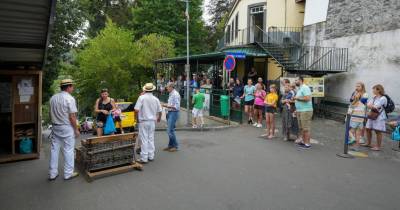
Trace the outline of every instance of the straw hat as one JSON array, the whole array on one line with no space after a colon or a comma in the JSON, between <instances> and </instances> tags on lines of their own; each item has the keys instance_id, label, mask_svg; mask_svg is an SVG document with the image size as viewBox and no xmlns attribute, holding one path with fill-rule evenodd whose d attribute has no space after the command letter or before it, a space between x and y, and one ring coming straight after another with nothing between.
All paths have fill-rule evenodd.
<instances>
[{"instance_id":1,"label":"straw hat","mask_svg":"<svg viewBox=\"0 0 400 210\"><path fill-rule=\"evenodd\" d=\"M72 79L63 79L62 81L61 79L60 86L62 86L70 85L74 84Z\"/></svg>"},{"instance_id":2,"label":"straw hat","mask_svg":"<svg viewBox=\"0 0 400 210\"><path fill-rule=\"evenodd\" d=\"M144 87L143 86L143 91L147 92L151 92L155 90L157 88L152 84L154 83L146 83Z\"/></svg>"}]
</instances>

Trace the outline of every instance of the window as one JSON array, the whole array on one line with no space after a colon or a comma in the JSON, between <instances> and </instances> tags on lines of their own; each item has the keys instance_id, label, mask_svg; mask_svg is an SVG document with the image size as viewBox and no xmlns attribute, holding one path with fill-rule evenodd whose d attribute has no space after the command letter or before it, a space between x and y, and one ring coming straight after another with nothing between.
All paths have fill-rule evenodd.
<instances>
[{"instance_id":1,"label":"window","mask_svg":"<svg viewBox=\"0 0 400 210\"><path fill-rule=\"evenodd\" d=\"M264 11L264 6L256 6L258 7L254 7L250 8L250 13L253 14L257 14L265 12Z\"/></svg>"},{"instance_id":2,"label":"window","mask_svg":"<svg viewBox=\"0 0 400 210\"><path fill-rule=\"evenodd\" d=\"M237 38L238 37L238 33L239 29L238 30L238 25L239 19L238 14L237 12L235 19L235 30L236 28L235 33L235 37Z\"/></svg>"},{"instance_id":3,"label":"window","mask_svg":"<svg viewBox=\"0 0 400 210\"><path fill-rule=\"evenodd\" d=\"M235 28L235 24L233 19L231 26L232 25L231 29L231 33L232 41L235 39L234 34Z\"/></svg>"},{"instance_id":4,"label":"window","mask_svg":"<svg viewBox=\"0 0 400 210\"><path fill-rule=\"evenodd\" d=\"M226 35L226 43L230 43L230 39L231 27L230 25L227 26Z\"/></svg>"}]
</instances>

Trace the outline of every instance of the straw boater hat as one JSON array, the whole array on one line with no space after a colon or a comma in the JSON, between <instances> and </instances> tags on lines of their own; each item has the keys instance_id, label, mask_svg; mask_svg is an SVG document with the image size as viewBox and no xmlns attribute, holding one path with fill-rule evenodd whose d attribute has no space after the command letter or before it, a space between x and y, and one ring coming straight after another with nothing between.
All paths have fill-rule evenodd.
<instances>
[{"instance_id":1,"label":"straw boater hat","mask_svg":"<svg viewBox=\"0 0 400 210\"><path fill-rule=\"evenodd\" d=\"M147 92L151 92L155 90L157 88L151 83L146 83L144 87L143 86L143 91Z\"/></svg>"},{"instance_id":2,"label":"straw boater hat","mask_svg":"<svg viewBox=\"0 0 400 210\"><path fill-rule=\"evenodd\" d=\"M71 79L63 79L65 80L61 80L60 85L60 86L64 86L71 85L73 84L73 80Z\"/></svg>"}]
</instances>

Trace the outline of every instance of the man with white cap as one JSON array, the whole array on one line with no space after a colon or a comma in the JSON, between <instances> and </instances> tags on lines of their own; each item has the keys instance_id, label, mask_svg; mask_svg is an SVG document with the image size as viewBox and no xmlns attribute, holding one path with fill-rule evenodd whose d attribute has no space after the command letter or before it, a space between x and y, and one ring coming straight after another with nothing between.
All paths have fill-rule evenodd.
<instances>
[{"instance_id":1,"label":"man with white cap","mask_svg":"<svg viewBox=\"0 0 400 210\"><path fill-rule=\"evenodd\" d=\"M76 116L77 110L75 99L71 95L74 89L72 79L64 79L60 84L61 92L52 96L50 100L50 114L52 125L51 150L50 158L49 179L50 181L54 181L58 176L58 158L60 149L62 149L64 160L64 179L69 180L78 176L78 172L74 172L74 157L75 137L79 137L79 131L77 125L77 120Z\"/></svg>"},{"instance_id":2,"label":"man with white cap","mask_svg":"<svg viewBox=\"0 0 400 210\"><path fill-rule=\"evenodd\" d=\"M155 127L156 121L160 122L161 117L162 109L159 99L155 97L152 92L157 88L151 83L147 83L143 88L144 94L139 97L134 108L136 113L137 113L139 125L139 138L141 141L141 146L140 159L138 162L142 163L146 163L149 161L153 161L155 157L154 135L155 131Z\"/></svg>"}]
</instances>

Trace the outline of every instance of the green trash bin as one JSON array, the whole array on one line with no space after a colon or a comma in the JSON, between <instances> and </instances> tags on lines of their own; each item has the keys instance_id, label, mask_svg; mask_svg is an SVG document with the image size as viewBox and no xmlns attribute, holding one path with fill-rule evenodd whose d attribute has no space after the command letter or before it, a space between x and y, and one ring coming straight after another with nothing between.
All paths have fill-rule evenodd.
<instances>
[{"instance_id":1,"label":"green trash bin","mask_svg":"<svg viewBox=\"0 0 400 210\"><path fill-rule=\"evenodd\" d=\"M220 97L220 101L221 115L225 117L227 117L229 114L229 96L225 95L221 95Z\"/></svg>"}]
</instances>

